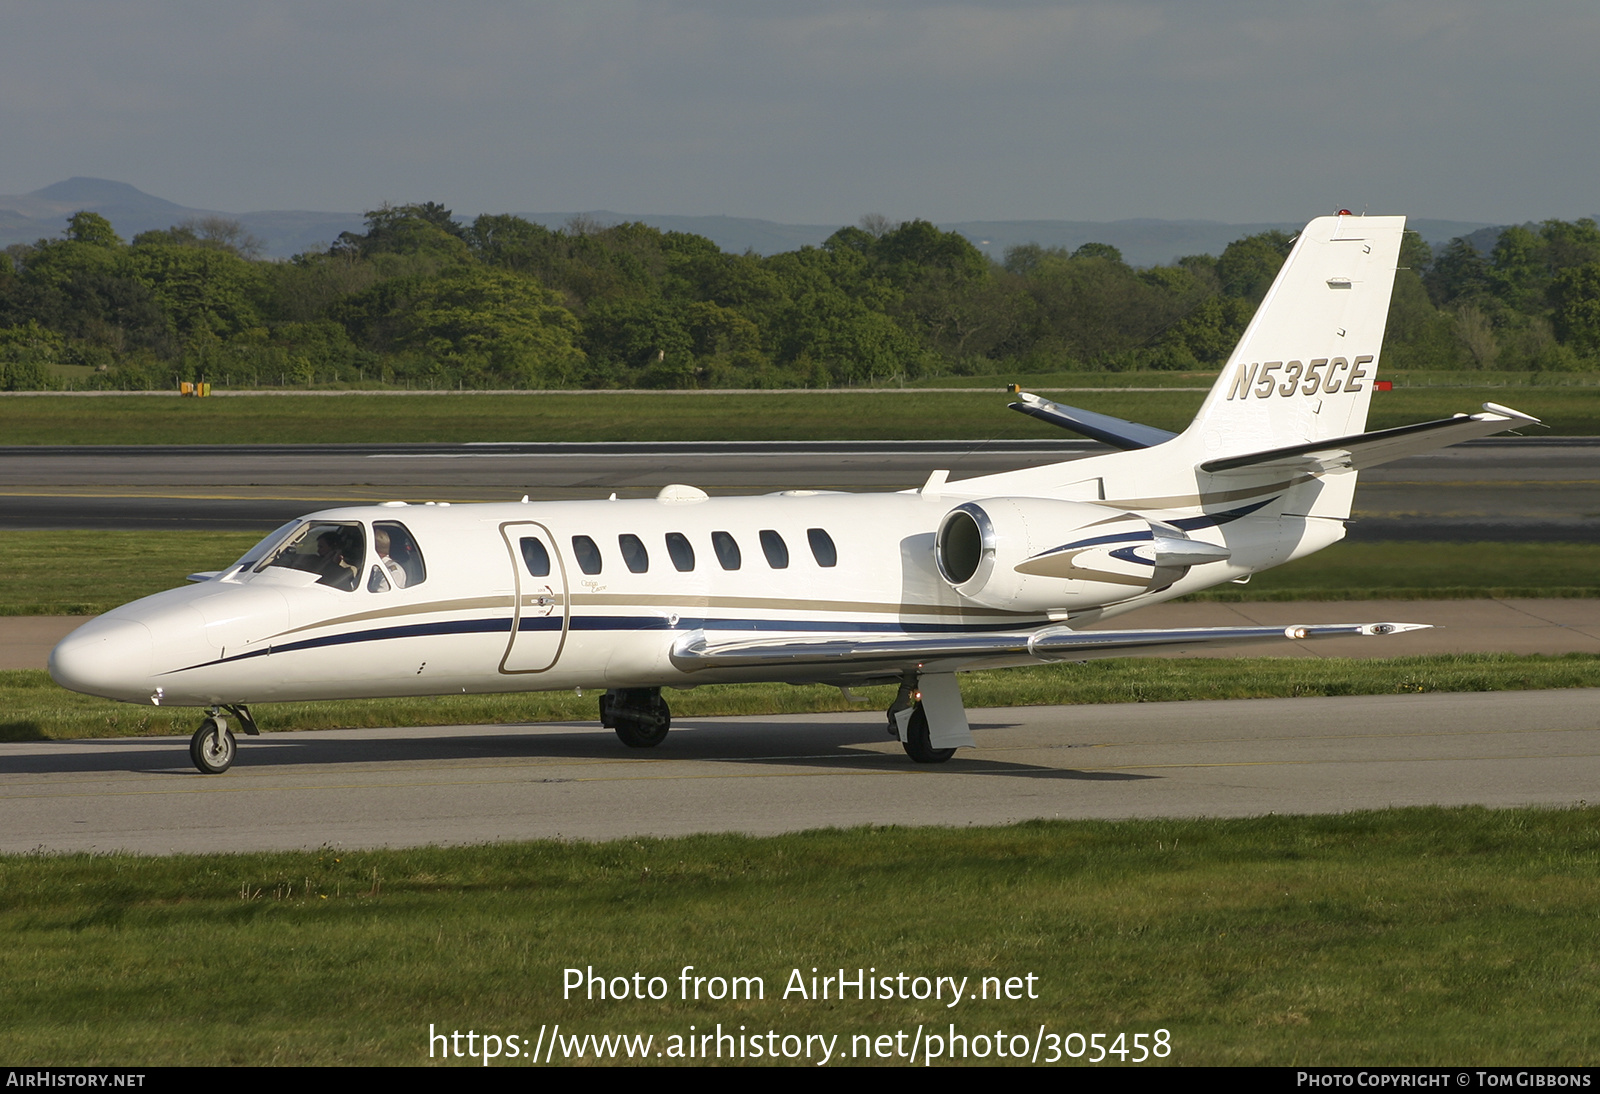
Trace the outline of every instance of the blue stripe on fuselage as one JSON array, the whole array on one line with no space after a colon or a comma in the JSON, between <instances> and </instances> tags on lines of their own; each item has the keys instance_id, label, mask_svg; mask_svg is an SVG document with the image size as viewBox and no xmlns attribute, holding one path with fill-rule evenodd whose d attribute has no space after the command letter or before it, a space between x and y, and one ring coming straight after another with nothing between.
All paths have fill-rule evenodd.
<instances>
[{"instance_id":1,"label":"blue stripe on fuselage","mask_svg":"<svg viewBox=\"0 0 1600 1094\"><path fill-rule=\"evenodd\" d=\"M1042 618L992 624L957 624L719 618L694 619L681 616L675 626L662 616L573 616L568 623L569 631L717 631L934 634L1011 631L1041 625L1049 620ZM297 640L168 671L162 675L221 664L229 664L263 656L344 645L414 637L482 633L509 633L510 619L470 619L384 627ZM563 616L525 617L519 621L518 633L554 632L562 629Z\"/></svg>"}]
</instances>

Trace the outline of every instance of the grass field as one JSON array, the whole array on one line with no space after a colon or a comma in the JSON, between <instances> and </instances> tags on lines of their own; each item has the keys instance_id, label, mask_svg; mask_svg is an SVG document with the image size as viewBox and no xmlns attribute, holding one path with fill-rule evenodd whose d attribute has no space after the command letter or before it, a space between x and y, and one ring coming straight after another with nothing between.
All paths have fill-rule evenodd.
<instances>
[{"instance_id":1,"label":"grass field","mask_svg":"<svg viewBox=\"0 0 1600 1094\"><path fill-rule=\"evenodd\" d=\"M616 394L611 393L274 396L187 399L138 396L0 398L0 444L168 444L522 441L896 439L984 439L1065 437L1063 432L1006 409L1007 395L997 388L993 393L912 389L894 393ZM1368 429L1378 429L1478 410L1488 400L1540 417L1555 435L1600 434L1600 387L1530 387L1413 387L1374 395ZM1173 430L1186 426L1205 395L1199 390L1085 392L1063 400L1093 410Z\"/></svg>"},{"instance_id":2,"label":"grass field","mask_svg":"<svg viewBox=\"0 0 1600 1094\"><path fill-rule=\"evenodd\" d=\"M931 1034L967 1036L968 1063L995 1063L994 1037L1044 1036L1041 1064L1073 1033L1169 1045L1163 1064L1591 1065L1599 1045L1600 968L1593 953L1600 896L1600 809L1558 811L1442 809L1221 821L1033 822L1007 828L830 830L766 839L723 836L585 844L542 842L471 848L167 857L44 855L0 857L0 1056L10 1065L429 1064L429 1029L494 1034L502 1052L544 1035L648 1034L652 1064L694 1032L785 1036L834 1035L834 1063L862 1063L882 1043L894 1065ZM965 978L968 993L1015 978L1017 999L810 999L783 992L813 971L854 975ZM661 1001L563 998L566 968L662 980ZM762 999L680 999L683 967L705 977L760 977Z\"/></svg>"},{"instance_id":3,"label":"grass field","mask_svg":"<svg viewBox=\"0 0 1600 1094\"><path fill-rule=\"evenodd\" d=\"M1600 687L1600 656L1579 653L1548 657L1492 654L1431 656L1377 660L1274 658L1112 659L961 674L961 689L968 708L1067 704ZM597 694L563 691L502 695L258 704L251 708L263 731L568 721L598 723ZM195 709L125 705L60 689L43 670L0 671L0 741L192 734L201 716ZM675 718L853 711L865 721L880 721L894 694L892 687L859 689L864 702L850 703L832 687L749 684L709 686L667 693Z\"/></svg>"},{"instance_id":4,"label":"grass field","mask_svg":"<svg viewBox=\"0 0 1600 1094\"><path fill-rule=\"evenodd\" d=\"M1545 596L1582 597L1600 595L1600 545L1532 543L1403 543L1341 543L1309 557L1255 576L1248 585L1227 585L1196 595L1200 598L1233 601ZM0 530L0 615L96 614L151 593L181 585L188 573L222 568L238 558L260 538L256 534L203 531L20 531Z\"/></svg>"}]
</instances>

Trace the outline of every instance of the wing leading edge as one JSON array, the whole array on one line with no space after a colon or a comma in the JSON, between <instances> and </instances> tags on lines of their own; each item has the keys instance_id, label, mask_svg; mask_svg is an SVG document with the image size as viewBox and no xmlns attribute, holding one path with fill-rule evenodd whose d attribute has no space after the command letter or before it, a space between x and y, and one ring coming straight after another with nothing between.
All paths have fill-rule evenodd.
<instances>
[{"instance_id":1,"label":"wing leading edge","mask_svg":"<svg viewBox=\"0 0 1600 1094\"><path fill-rule=\"evenodd\" d=\"M941 671L953 671L960 666L947 663L1021 659L1049 662L1116 656L1152 648L1344 637L1372 637L1430 628L1428 624L1382 622L1310 625L1126 630L1075 630L1063 624L1028 632L963 634L935 637L925 635L881 636L835 635L780 640L714 642L702 631L681 637L670 652L673 665L685 672L719 668L760 668L833 669L847 672L925 670L938 663Z\"/></svg>"}]
</instances>

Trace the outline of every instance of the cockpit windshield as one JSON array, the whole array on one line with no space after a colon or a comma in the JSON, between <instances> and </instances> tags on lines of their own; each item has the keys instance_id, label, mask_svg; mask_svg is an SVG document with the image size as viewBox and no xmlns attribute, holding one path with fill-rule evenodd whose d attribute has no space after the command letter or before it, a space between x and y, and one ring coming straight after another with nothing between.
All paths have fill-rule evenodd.
<instances>
[{"instance_id":1,"label":"cockpit windshield","mask_svg":"<svg viewBox=\"0 0 1600 1094\"><path fill-rule=\"evenodd\" d=\"M366 553L366 538L363 526L357 522L325 521L304 522L288 536L265 552L251 572L258 573L270 568L279 567L318 574L317 583L347 591L356 589Z\"/></svg>"},{"instance_id":2,"label":"cockpit windshield","mask_svg":"<svg viewBox=\"0 0 1600 1094\"><path fill-rule=\"evenodd\" d=\"M233 564L229 569L249 568L277 547L285 537L301 525L302 521L295 519L281 526L260 540Z\"/></svg>"}]
</instances>

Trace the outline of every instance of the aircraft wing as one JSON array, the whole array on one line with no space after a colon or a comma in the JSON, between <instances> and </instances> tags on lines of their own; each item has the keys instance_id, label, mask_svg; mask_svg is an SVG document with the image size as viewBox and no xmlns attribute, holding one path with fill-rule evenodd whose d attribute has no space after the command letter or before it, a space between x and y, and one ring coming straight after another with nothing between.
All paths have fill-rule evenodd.
<instances>
[{"instance_id":1,"label":"aircraft wing","mask_svg":"<svg viewBox=\"0 0 1600 1094\"><path fill-rule=\"evenodd\" d=\"M888 636L844 634L774 640L713 641L702 631L682 637L671 650L671 662L683 672L717 668L779 668L907 671L926 667L931 663L1023 659L1049 662L1118 656L1156 648L1340 637L1379 636L1430 628L1429 624L1385 623L1122 630L1076 630L1061 624L1027 632L938 635L914 634Z\"/></svg>"},{"instance_id":2,"label":"aircraft wing","mask_svg":"<svg viewBox=\"0 0 1600 1094\"><path fill-rule=\"evenodd\" d=\"M1019 401L1008 404L1008 408L1123 450L1134 450L1155 446L1177 437L1176 433L1103 414L1054 402L1021 390L1013 384L1012 390Z\"/></svg>"},{"instance_id":3,"label":"aircraft wing","mask_svg":"<svg viewBox=\"0 0 1600 1094\"><path fill-rule=\"evenodd\" d=\"M1470 439L1489 436L1521 425L1538 424L1538 419L1496 404L1484 403L1482 413L1472 415L1458 414L1450 418L1207 461L1199 469L1214 474L1265 469L1308 470L1316 474L1334 470L1361 470L1412 455L1428 452Z\"/></svg>"}]
</instances>

